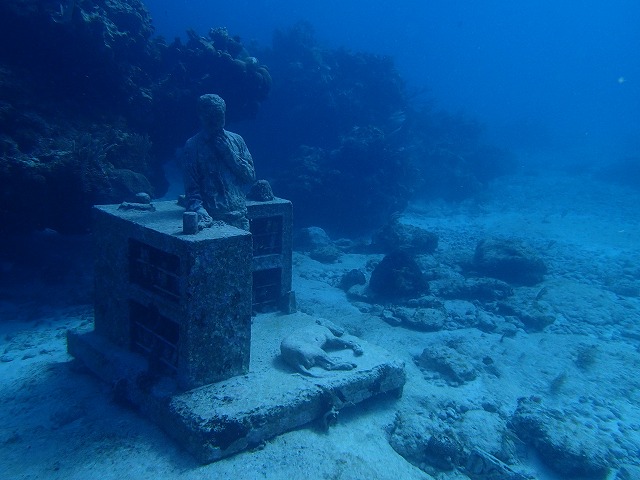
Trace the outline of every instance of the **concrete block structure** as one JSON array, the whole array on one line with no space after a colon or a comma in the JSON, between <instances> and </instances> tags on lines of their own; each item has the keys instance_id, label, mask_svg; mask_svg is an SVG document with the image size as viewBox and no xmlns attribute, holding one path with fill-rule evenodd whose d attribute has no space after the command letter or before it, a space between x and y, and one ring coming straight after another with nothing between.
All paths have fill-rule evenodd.
<instances>
[{"instance_id":1,"label":"concrete block structure","mask_svg":"<svg viewBox=\"0 0 640 480\"><path fill-rule=\"evenodd\" d=\"M292 207L289 201L277 198L266 202L247 202L251 233L226 225L205 229L192 235L182 232L183 210L175 201L155 202L152 210L121 209L118 205L97 206L94 210L94 232L96 252L95 273L95 331L118 346L143 354L152 360L159 373L176 375L180 385L188 389L246 373L249 365L251 315L253 311L281 310L290 313L295 310L295 297L291 289L291 242Z\"/></svg>"},{"instance_id":2,"label":"concrete block structure","mask_svg":"<svg viewBox=\"0 0 640 480\"><path fill-rule=\"evenodd\" d=\"M339 410L381 394L401 395L405 380L404 365L379 347L359 341L363 354L356 357L351 349L330 353L340 361L358 364L353 370L322 372L316 377L300 376L278 355L281 339L302 327L316 325L316 319L295 311L295 298L292 288L292 203L278 198L262 202L247 201L250 232L222 224L198 232L192 215L175 202L97 206L94 210L95 264L95 330L68 332L67 351L116 390L115 394L149 417L201 462L211 462L259 445L273 437L316 420L328 422ZM279 312L291 313L284 318Z\"/></svg>"},{"instance_id":3,"label":"concrete block structure","mask_svg":"<svg viewBox=\"0 0 640 480\"><path fill-rule=\"evenodd\" d=\"M260 312L278 310L288 313L295 311L295 296L291 289L292 269L292 206L290 201L276 198L266 202L247 201L247 213L250 223L250 228L253 240L252 283L252 300L254 311Z\"/></svg>"},{"instance_id":4,"label":"concrete block structure","mask_svg":"<svg viewBox=\"0 0 640 480\"><path fill-rule=\"evenodd\" d=\"M119 210L117 205L95 207L94 231L96 253L95 270L95 330L115 345L141 354L149 359L157 373L175 375L182 388L192 388L246 373L249 367L252 302L252 241L250 233L227 225L204 230L194 235L182 234L182 215L184 210L174 202L157 202L153 211Z\"/></svg>"},{"instance_id":5,"label":"concrete block structure","mask_svg":"<svg viewBox=\"0 0 640 480\"><path fill-rule=\"evenodd\" d=\"M81 359L87 367L106 382L119 387L117 393L120 398L137 406L139 411L153 420L172 438L202 463L213 462L250 448L255 448L274 437L314 421L323 422L327 427L340 410L378 396L400 397L406 380L404 364L380 347L358 340L364 352L362 356L355 357L350 349L331 353L340 360L357 362L357 368L349 371L319 372L319 377L310 377L297 374L274 354L282 338L298 328L315 324L316 319L302 313L295 313L286 317L286 322L279 313L259 314L254 323L251 347L251 366L248 375L237 376L188 391L177 391L169 379L159 377L150 388L148 378L147 365L140 356L108 345L104 337L93 332L84 333L70 332L68 336L68 348L73 355Z\"/></svg>"}]
</instances>

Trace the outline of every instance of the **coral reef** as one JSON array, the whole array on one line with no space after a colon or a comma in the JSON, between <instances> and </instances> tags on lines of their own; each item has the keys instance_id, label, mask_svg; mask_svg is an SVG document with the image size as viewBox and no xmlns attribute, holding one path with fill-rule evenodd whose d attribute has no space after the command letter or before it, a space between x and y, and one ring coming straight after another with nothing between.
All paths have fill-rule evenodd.
<instances>
[{"instance_id":1,"label":"coral reef","mask_svg":"<svg viewBox=\"0 0 640 480\"><path fill-rule=\"evenodd\" d=\"M225 29L212 29L206 38L191 32L185 45L178 39L170 44L153 35L151 18L140 0L87 0L50 4L32 0L10 0L0 4L0 184L5 200L0 211L0 228L4 231L28 231L33 229L50 228L66 233L85 231L88 227L90 206L96 203L119 203L142 191L155 196L161 196L168 186L161 166L197 128L196 100L200 94L215 91L226 97L229 118L237 120L252 117L269 91L271 80L267 69L247 53L238 38L230 36Z\"/></svg>"},{"instance_id":2,"label":"coral reef","mask_svg":"<svg viewBox=\"0 0 640 480\"><path fill-rule=\"evenodd\" d=\"M249 127L253 150L279 194L291 199L296 206L296 221L301 226L318 225L330 231L348 234L368 233L384 224L394 212L402 211L411 198L459 200L478 195L487 181L513 169L513 158L506 152L482 142L482 126L462 116L438 112L408 92L391 58L379 55L324 48L315 40L312 26L301 22L288 30L275 33L272 48L259 53L269 65L274 81L271 95L254 124Z\"/></svg>"},{"instance_id":3,"label":"coral reef","mask_svg":"<svg viewBox=\"0 0 640 480\"><path fill-rule=\"evenodd\" d=\"M86 231L88 207L97 201L120 202L136 188L158 197L168 189L162 166L197 128L196 100L200 94L216 92L226 99L228 122L256 119L238 126L249 145L264 178L270 179L277 194L295 202L297 226L319 225L333 233L363 234L381 226L414 197L459 200L478 194L487 181L510 170L513 163L509 154L482 142L482 126L466 118L438 112L409 94L390 57L320 47L309 24L302 23L275 33L270 49L253 46L251 55L241 40L223 28L212 28L205 36L188 30L186 40L155 38L150 17L141 0L82 0L50 5L34 0L10 0L0 5L0 143L1 152L0 183L12 205L32 205L36 200L58 204L59 215L38 214L38 206L13 214L9 205L0 211L3 228L9 230L48 227L63 231ZM59 191L49 184L52 177L70 182L73 199L62 203L50 193ZM13 182L17 170L26 183Z\"/></svg>"}]
</instances>

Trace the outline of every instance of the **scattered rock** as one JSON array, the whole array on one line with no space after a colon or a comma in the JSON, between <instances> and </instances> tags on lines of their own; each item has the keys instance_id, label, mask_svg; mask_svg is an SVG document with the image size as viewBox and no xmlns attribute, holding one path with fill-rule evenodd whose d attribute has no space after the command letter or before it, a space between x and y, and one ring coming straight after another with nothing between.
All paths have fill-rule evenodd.
<instances>
[{"instance_id":1,"label":"scattered rock","mask_svg":"<svg viewBox=\"0 0 640 480\"><path fill-rule=\"evenodd\" d=\"M334 246L329 247L324 247L309 251L309 256L315 260L321 263L336 263L343 253Z\"/></svg>"},{"instance_id":2,"label":"scattered rock","mask_svg":"<svg viewBox=\"0 0 640 480\"><path fill-rule=\"evenodd\" d=\"M441 432L436 432L430 436L425 449L425 460L437 469L447 471L452 470L460 463L464 455L464 451L463 446L453 430Z\"/></svg>"},{"instance_id":3,"label":"scattered rock","mask_svg":"<svg viewBox=\"0 0 640 480\"><path fill-rule=\"evenodd\" d=\"M442 421L433 416L420 416L413 413L399 413L396 417L396 421L391 428L389 443L401 456L428 473L434 474L440 471L451 471L458 465L464 463L464 451L463 446L456 436L455 431Z\"/></svg>"},{"instance_id":4,"label":"scattered rock","mask_svg":"<svg viewBox=\"0 0 640 480\"><path fill-rule=\"evenodd\" d=\"M342 252L338 248L333 245L312 250L309 254L311 258L325 264L335 263L342 256Z\"/></svg>"},{"instance_id":5,"label":"scattered rock","mask_svg":"<svg viewBox=\"0 0 640 480\"><path fill-rule=\"evenodd\" d=\"M511 426L520 439L535 448L541 458L548 466L565 476L595 478L604 478L608 471L610 466L607 460L607 449L603 442L598 439L592 430L583 423L570 411L564 411L546 408L538 397L519 398L518 406L511 420Z\"/></svg>"},{"instance_id":6,"label":"scattered rock","mask_svg":"<svg viewBox=\"0 0 640 480\"><path fill-rule=\"evenodd\" d=\"M406 306L413 308L433 308L440 309L444 308L444 302L432 295L422 295L422 296L415 298L410 299L406 301Z\"/></svg>"},{"instance_id":7,"label":"scattered rock","mask_svg":"<svg viewBox=\"0 0 640 480\"><path fill-rule=\"evenodd\" d=\"M434 308L418 308L396 307L390 310L391 318L387 316L383 317L387 322L393 325L402 325L408 328L420 331L437 331L442 329L445 324L447 318L446 314L442 309Z\"/></svg>"},{"instance_id":8,"label":"scattered rock","mask_svg":"<svg viewBox=\"0 0 640 480\"><path fill-rule=\"evenodd\" d=\"M476 409L469 409L460 405L432 405L425 411L399 411L390 429L389 442L393 449L410 462L429 474L440 478L440 473L455 471L458 476L448 478L470 478L474 480L525 480L531 477L519 472L510 465L518 462L511 433L506 423L499 415Z\"/></svg>"},{"instance_id":9,"label":"scattered rock","mask_svg":"<svg viewBox=\"0 0 640 480\"><path fill-rule=\"evenodd\" d=\"M390 325L395 327L403 325L402 324L402 319L395 316L393 312L391 310L385 309L381 312L380 311L380 316L384 321Z\"/></svg>"},{"instance_id":10,"label":"scattered rock","mask_svg":"<svg viewBox=\"0 0 640 480\"><path fill-rule=\"evenodd\" d=\"M397 217L393 217L392 220L374 234L372 244L373 248L379 251L387 253L397 250L402 250L414 254L431 254L436 250L438 243L438 235L418 227L401 223Z\"/></svg>"},{"instance_id":11,"label":"scattered rock","mask_svg":"<svg viewBox=\"0 0 640 480\"><path fill-rule=\"evenodd\" d=\"M372 272L369 287L380 298L386 300L399 300L417 297L428 292L429 288L427 280L413 257L406 252L400 251L396 251L385 256Z\"/></svg>"},{"instance_id":12,"label":"scattered rock","mask_svg":"<svg viewBox=\"0 0 640 480\"><path fill-rule=\"evenodd\" d=\"M513 239L494 239L483 239L477 244L471 267L481 274L518 285L534 285L542 281L547 269L545 264L532 249Z\"/></svg>"},{"instance_id":13,"label":"scattered rock","mask_svg":"<svg viewBox=\"0 0 640 480\"><path fill-rule=\"evenodd\" d=\"M465 279L461 281L452 281L444 283L438 290L438 294L445 298L450 298L470 300L477 300L487 302L503 299L512 295L513 291L512 287L504 281L492 278L481 277L475 278Z\"/></svg>"},{"instance_id":14,"label":"scattered rock","mask_svg":"<svg viewBox=\"0 0 640 480\"><path fill-rule=\"evenodd\" d=\"M549 303L544 301L527 301L520 295L516 295L514 298L503 301L497 302L498 312L502 315L515 317L522 325L527 332L538 332L555 322L556 315L553 309Z\"/></svg>"},{"instance_id":15,"label":"scattered rock","mask_svg":"<svg viewBox=\"0 0 640 480\"><path fill-rule=\"evenodd\" d=\"M432 345L423 350L422 354L415 359L417 365L422 369L438 373L450 384L454 386L458 386L473 380L477 377L477 370L471 361L465 356L461 354L451 347L444 345Z\"/></svg>"},{"instance_id":16,"label":"scattered rock","mask_svg":"<svg viewBox=\"0 0 640 480\"><path fill-rule=\"evenodd\" d=\"M517 461L516 449L512 439L510 437L507 423L499 414L482 409L475 408L465 412L456 423L456 431L460 439L468 450L478 450L486 453L501 461L511 464ZM478 475L482 473L481 469L476 467L476 471L472 472Z\"/></svg>"},{"instance_id":17,"label":"scattered rock","mask_svg":"<svg viewBox=\"0 0 640 480\"><path fill-rule=\"evenodd\" d=\"M325 231L319 227L308 227L300 230L294 238L294 243L297 249L309 252L310 257L322 263L334 263L339 259L342 253L332 241Z\"/></svg>"},{"instance_id":18,"label":"scattered rock","mask_svg":"<svg viewBox=\"0 0 640 480\"><path fill-rule=\"evenodd\" d=\"M367 287L366 285L354 284L346 291L347 297L353 305L358 307L361 311L365 311L369 312L376 307L375 303L375 299L371 291ZM381 309L383 307L377 306ZM357 304L360 303L360 306Z\"/></svg>"},{"instance_id":19,"label":"scattered rock","mask_svg":"<svg viewBox=\"0 0 640 480\"><path fill-rule=\"evenodd\" d=\"M339 286L342 290L347 291L355 285L366 285L366 278L365 273L358 269L352 269L343 275L340 281Z\"/></svg>"},{"instance_id":20,"label":"scattered rock","mask_svg":"<svg viewBox=\"0 0 640 480\"><path fill-rule=\"evenodd\" d=\"M138 192L135 196L135 203L144 204L150 204L151 202L151 197L148 193L144 192Z\"/></svg>"},{"instance_id":21,"label":"scattered rock","mask_svg":"<svg viewBox=\"0 0 640 480\"><path fill-rule=\"evenodd\" d=\"M476 328L483 332L492 332L496 330L499 323L502 323L502 319L482 310L478 310L476 314Z\"/></svg>"},{"instance_id":22,"label":"scattered rock","mask_svg":"<svg viewBox=\"0 0 640 480\"><path fill-rule=\"evenodd\" d=\"M474 328L478 323L478 314L481 310L472 302L465 300L446 300L443 304L443 308L446 314L449 328L461 329L462 328Z\"/></svg>"},{"instance_id":23,"label":"scattered rock","mask_svg":"<svg viewBox=\"0 0 640 480\"><path fill-rule=\"evenodd\" d=\"M598 346L595 344L588 344L582 343L579 344L575 353L575 357L574 361L577 367L583 371L587 371L593 368L596 363L598 356Z\"/></svg>"},{"instance_id":24,"label":"scattered rock","mask_svg":"<svg viewBox=\"0 0 640 480\"><path fill-rule=\"evenodd\" d=\"M294 237L294 244L296 249L304 251L309 251L333 245L333 243L327 233L321 227L310 226L312 227L301 228Z\"/></svg>"}]
</instances>

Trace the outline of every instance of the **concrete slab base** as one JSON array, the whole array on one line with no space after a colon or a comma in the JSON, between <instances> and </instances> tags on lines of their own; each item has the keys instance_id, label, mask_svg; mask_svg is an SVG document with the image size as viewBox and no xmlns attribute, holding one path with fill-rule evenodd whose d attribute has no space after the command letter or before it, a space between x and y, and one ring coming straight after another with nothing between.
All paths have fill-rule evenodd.
<instances>
[{"instance_id":1,"label":"concrete slab base","mask_svg":"<svg viewBox=\"0 0 640 480\"><path fill-rule=\"evenodd\" d=\"M144 357L117 347L95 332L68 332L68 351L99 377L113 386L116 395L121 399L134 405L145 415L158 424L183 447L203 463L209 463L259 445L273 437L316 420L330 424L341 408L386 393L400 395L405 381L404 363L394 359L383 349L359 340L365 354L355 357L350 349L330 352L331 356L356 363L358 367L351 371L326 371L315 367L311 370L319 377L308 377L296 373L279 358L280 340L297 328L313 324L316 319L301 313L291 315L263 314L254 318L252 328L250 373L187 391L179 391L174 380L157 374Z\"/></svg>"}]
</instances>

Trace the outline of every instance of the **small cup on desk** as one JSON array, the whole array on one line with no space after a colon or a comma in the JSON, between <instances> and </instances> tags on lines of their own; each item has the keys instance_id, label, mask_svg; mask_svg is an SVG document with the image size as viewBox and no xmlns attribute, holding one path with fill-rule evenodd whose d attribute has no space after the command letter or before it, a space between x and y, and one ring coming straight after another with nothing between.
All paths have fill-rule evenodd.
<instances>
[{"instance_id":1,"label":"small cup on desk","mask_svg":"<svg viewBox=\"0 0 640 480\"><path fill-rule=\"evenodd\" d=\"M183 234L196 234L198 231L198 216L196 212L183 212Z\"/></svg>"}]
</instances>

